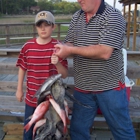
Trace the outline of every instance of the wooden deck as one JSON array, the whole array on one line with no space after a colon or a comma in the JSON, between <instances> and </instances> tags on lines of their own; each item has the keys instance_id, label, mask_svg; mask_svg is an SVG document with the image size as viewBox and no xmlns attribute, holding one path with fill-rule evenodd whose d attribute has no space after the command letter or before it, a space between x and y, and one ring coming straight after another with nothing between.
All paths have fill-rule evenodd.
<instances>
[{"instance_id":1,"label":"wooden deck","mask_svg":"<svg viewBox=\"0 0 140 140\"><path fill-rule=\"evenodd\" d=\"M23 122L24 110L24 102L20 103L16 100L15 96L15 92L17 87L17 83L18 75L17 77L18 69L15 65L16 65L17 57L19 53L20 49L19 46L12 47L10 48L0 48L0 120L4 122L4 121ZM134 85L131 91L131 94L129 106L130 114L134 127L136 130L140 130L140 86ZM113 140L113 138L110 132L103 116L97 116L95 119L95 123L93 127L93 131L91 135L92 139L93 140L97 140L95 139L102 140ZM128 65L127 76L135 81L138 78L140 78L140 53L136 52L129 52L128 55ZM74 83L73 76L73 63L72 58L68 59L69 67L69 77L64 80L64 82L68 84L69 86L73 87ZM26 90L26 86L24 81L24 93ZM1 130L0 131L0 135L2 135L3 134ZM105 130L102 129L106 128L105 129ZM140 138L136 139L139 140L139 139ZM1 140L1 136L0 139Z\"/></svg>"},{"instance_id":2,"label":"wooden deck","mask_svg":"<svg viewBox=\"0 0 140 140\"><path fill-rule=\"evenodd\" d=\"M15 122L4 122L0 123L0 140L22 140L23 127L23 123L17 121ZM111 132L105 123L101 122L100 124L100 122L96 122L94 126L91 131L91 140L114 140L113 136L112 136ZM137 139L135 140L140 140L140 135L137 129L136 128L136 124L133 123L133 127L134 126Z\"/></svg>"},{"instance_id":3,"label":"wooden deck","mask_svg":"<svg viewBox=\"0 0 140 140\"><path fill-rule=\"evenodd\" d=\"M21 49L21 46L12 46L10 47L6 47L0 48L0 103L0 110L11 110L13 113L17 111L18 112L24 109L24 103L20 103L16 102L15 97L15 93L17 85L17 81L18 77L17 78L18 68L17 69L15 65L16 65L17 57ZM140 78L140 56L140 52L129 51L128 53L128 57L127 76L132 79L135 80L135 79ZM129 105L130 113L132 120L140 122L140 95L139 90L140 92L140 86L136 86L136 85L132 88L131 92L130 103ZM69 85L72 86L74 85L73 76L73 62L71 58L69 60L68 58L69 68L69 77L63 82L65 82ZM26 85L24 81L24 93L26 90ZM22 106L21 108L17 109L17 106ZM7 102L8 100L12 101L8 103Z\"/></svg>"}]
</instances>

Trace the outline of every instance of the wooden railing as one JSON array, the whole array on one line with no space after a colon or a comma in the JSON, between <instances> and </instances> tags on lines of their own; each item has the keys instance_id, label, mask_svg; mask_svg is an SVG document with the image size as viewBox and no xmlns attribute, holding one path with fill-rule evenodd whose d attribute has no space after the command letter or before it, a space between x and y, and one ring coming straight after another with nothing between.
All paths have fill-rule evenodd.
<instances>
[{"instance_id":1,"label":"wooden railing","mask_svg":"<svg viewBox=\"0 0 140 140\"><path fill-rule=\"evenodd\" d=\"M11 46L25 43L25 41L29 39L37 36L36 27L35 29L35 24L33 23L30 23L26 24L0 24L0 46ZM52 37L53 37L59 40L63 40L67 32L67 30L62 30L62 28L61 27L65 25L65 26L69 26L69 22L57 22L56 24L56 28L54 32L53 33Z\"/></svg>"},{"instance_id":2,"label":"wooden railing","mask_svg":"<svg viewBox=\"0 0 140 140\"><path fill-rule=\"evenodd\" d=\"M25 24L0 24L0 47L5 46L7 47L8 46L20 45L23 44L29 39L37 36L37 33L35 28L35 24L33 23L29 23ZM127 50L131 50L136 51L134 50L139 50L140 44L140 22L137 22L137 29L135 34L133 34L133 31L135 30L129 30L133 28L133 26L128 25L126 26L130 28L127 28L125 41L125 47ZM69 22L56 22L56 28L54 32L53 33L52 37L53 37L59 40L64 40L65 37L67 33L67 29L65 29L63 30L62 26L64 26L64 25L68 27L69 26ZM132 23L131 23L132 25L134 24ZM132 36L136 35L135 36L135 37Z\"/></svg>"}]
</instances>

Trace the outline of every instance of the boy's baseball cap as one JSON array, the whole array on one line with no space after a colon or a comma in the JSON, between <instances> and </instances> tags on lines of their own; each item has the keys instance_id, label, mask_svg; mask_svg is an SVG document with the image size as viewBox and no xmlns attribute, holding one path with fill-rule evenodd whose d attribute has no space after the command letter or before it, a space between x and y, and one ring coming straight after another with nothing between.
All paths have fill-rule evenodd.
<instances>
[{"instance_id":1,"label":"boy's baseball cap","mask_svg":"<svg viewBox=\"0 0 140 140\"><path fill-rule=\"evenodd\" d=\"M38 13L37 14L35 18L35 22L36 26L40 21L45 21L49 24L55 24L55 19L52 13L48 11L42 11Z\"/></svg>"}]
</instances>

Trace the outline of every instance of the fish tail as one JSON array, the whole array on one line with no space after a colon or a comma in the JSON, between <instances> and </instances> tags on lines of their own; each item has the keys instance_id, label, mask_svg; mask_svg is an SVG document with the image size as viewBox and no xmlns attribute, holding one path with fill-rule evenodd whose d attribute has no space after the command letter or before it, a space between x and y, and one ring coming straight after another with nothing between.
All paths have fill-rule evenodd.
<instances>
[{"instance_id":1,"label":"fish tail","mask_svg":"<svg viewBox=\"0 0 140 140\"><path fill-rule=\"evenodd\" d=\"M66 118L66 122L69 126L70 122L70 120L67 116Z\"/></svg>"},{"instance_id":2,"label":"fish tail","mask_svg":"<svg viewBox=\"0 0 140 140\"><path fill-rule=\"evenodd\" d=\"M67 127L65 125L63 130L64 134L66 134L68 131Z\"/></svg>"},{"instance_id":3,"label":"fish tail","mask_svg":"<svg viewBox=\"0 0 140 140\"><path fill-rule=\"evenodd\" d=\"M24 127L26 133L29 129L30 129L31 125L29 122L28 125L27 123Z\"/></svg>"},{"instance_id":4,"label":"fish tail","mask_svg":"<svg viewBox=\"0 0 140 140\"><path fill-rule=\"evenodd\" d=\"M33 129L33 137L32 135L33 139L34 140L36 129Z\"/></svg>"},{"instance_id":5,"label":"fish tail","mask_svg":"<svg viewBox=\"0 0 140 140\"><path fill-rule=\"evenodd\" d=\"M33 133L33 135L32 140L36 139L35 138L35 133Z\"/></svg>"}]
</instances>

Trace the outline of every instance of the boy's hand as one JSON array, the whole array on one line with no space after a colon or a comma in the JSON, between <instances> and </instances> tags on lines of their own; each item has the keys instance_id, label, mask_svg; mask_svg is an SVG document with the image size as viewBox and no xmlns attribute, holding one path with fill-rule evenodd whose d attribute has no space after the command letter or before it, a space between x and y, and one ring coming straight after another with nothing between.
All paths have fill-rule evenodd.
<instances>
[{"instance_id":1,"label":"boy's hand","mask_svg":"<svg viewBox=\"0 0 140 140\"><path fill-rule=\"evenodd\" d=\"M18 91L17 89L16 93L16 97L19 102L22 102L23 101L23 97L24 97L23 91Z\"/></svg>"},{"instance_id":2,"label":"boy's hand","mask_svg":"<svg viewBox=\"0 0 140 140\"><path fill-rule=\"evenodd\" d=\"M51 59L51 63L55 65L58 64L59 60L58 56L57 56L54 54L52 54Z\"/></svg>"}]
</instances>

